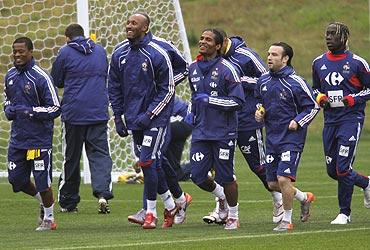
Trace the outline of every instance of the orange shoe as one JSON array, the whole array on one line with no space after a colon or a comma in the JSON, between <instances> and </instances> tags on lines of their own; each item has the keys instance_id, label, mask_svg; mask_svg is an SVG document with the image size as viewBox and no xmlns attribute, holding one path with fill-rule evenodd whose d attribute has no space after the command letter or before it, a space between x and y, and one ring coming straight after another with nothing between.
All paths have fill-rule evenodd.
<instances>
[{"instance_id":1,"label":"orange shoe","mask_svg":"<svg viewBox=\"0 0 370 250\"><path fill-rule=\"evenodd\" d=\"M304 202L301 203L301 213L300 218L302 222L307 222L310 216L310 207L312 202L316 199L313 193L309 192L306 192L307 198Z\"/></svg>"},{"instance_id":2,"label":"orange shoe","mask_svg":"<svg viewBox=\"0 0 370 250\"><path fill-rule=\"evenodd\" d=\"M142 224L143 229L154 229L156 228L157 218L151 213L146 213L145 218L143 225Z\"/></svg>"},{"instance_id":3,"label":"orange shoe","mask_svg":"<svg viewBox=\"0 0 370 250\"><path fill-rule=\"evenodd\" d=\"M277 231L281 232L284 231L289 231L293 230L293 224L286 221L282 221L278 224L279 225L272 230Z\"/></svg>"},{"instance_id":4,"label":"orange shoe","mask_svg":"<svg viewBox=\"0 0 370 250\"><path fill-rule=\"evenodd\" d=\"M162 225L162 228L165 228L172 227L172 226L174 222L174 218L175 216L178 212L178 208L179 207L175 206L176 207L171 210L164 209L164 221Z\"/></svg>"}]
</instances>

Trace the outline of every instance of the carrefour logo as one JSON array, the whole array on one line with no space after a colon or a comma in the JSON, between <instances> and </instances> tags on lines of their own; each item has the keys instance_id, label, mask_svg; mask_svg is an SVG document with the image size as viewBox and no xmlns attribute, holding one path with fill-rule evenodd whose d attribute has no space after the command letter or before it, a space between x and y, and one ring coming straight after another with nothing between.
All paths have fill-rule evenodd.
<instances>
[{"instance_id":1,"label":"carrefour logo","mask_svg":"<svg viewBox=\"0 0 370 250\"><path fill-rule=\"evenodd\" d=\"M328 74L325 78L326 82L330 85L335 86L340 85L343 80L344 80L343 76L341 76L341 74L337 72L332 72Z\"/></svg>"},{"instance_id":2,"label":"carrefour logo","mask_svg":"<svg viewBox=\"0 0 370 250\"><path fill-rule=\"evenodd\" d=\"M202 152L197 152L192 155L192 160L197 162L201 161L204 157L204 153L203 155Z\"/></svg>"}]
</instances>

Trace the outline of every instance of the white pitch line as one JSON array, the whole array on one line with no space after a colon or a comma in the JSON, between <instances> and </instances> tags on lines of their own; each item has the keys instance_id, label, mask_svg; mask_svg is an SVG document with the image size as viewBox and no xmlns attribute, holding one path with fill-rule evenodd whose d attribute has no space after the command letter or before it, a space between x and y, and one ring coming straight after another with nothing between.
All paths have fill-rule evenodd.
<instances>
[{"instance_id":1,"label":"white pitch line","mask_svg":"<svg viewBox=\"0 0 370 250\"><path fill-rule=\"evenodd\" d=\"M103 245L105 246L100 245L80 246L67 247L55 248L41 248L38 250L44 250L48 249L57 250L83 249L111 248L141 246L159 245L172 244L184 243L206 241L217 241L237 239L249 239L253 238L276 237L302 235L310 234L331 233L346 232L355 231L361 231L370 230L370 227L364 227L360 228L350 228L346 229L326 230L309 231L299 232L276 233L266 234L248 235L232 236L207 238L201 237L203 238L196 238L183 240L163 241L147 242L131 243L121 244Z\"/></svg>"}]
</instances>

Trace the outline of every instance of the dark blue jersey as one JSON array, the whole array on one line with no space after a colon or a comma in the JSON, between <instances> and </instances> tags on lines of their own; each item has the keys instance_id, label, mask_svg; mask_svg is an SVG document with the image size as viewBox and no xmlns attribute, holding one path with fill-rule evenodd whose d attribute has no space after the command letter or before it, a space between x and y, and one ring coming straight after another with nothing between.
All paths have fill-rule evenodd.
<instances>
[{"instance_id":1,"label":"dark blue jersey","mask_svg":"<svg viewBox=\"0 0 370 250\"><path fill-rule=\"evenodd\" d=\"M195 122L192 134L192 140L218 140L233 139L237 138L237 110L240 109L245 99L243 90L237 70L233 67L231 63L221 57L217 57L211 61L205 62L201 60L193 62L189 68L189 81L193 99L195 95L200 93L208 95L209 99L207 104L192 102L191 110L195 117ZM202 63L207 65L200 67Z\"/></svg>"},{"instance_id":2,"label":"dark blue jersey","mask_svg":"<svg viewBox=\"0 0 370 250\"><path fill-rule=\"evenodd\" d=\"M77 125L86 125L109 120L108 109L108 92L107 85L108 63L105 50L102 46L95 44L92 40L79 37L71 41L61 48L55 61L52 68L51 75L53 77L55 85L60 88L64 88L62 103L62 121Z\"/></svg>"},{"instance_id":3,"label":"dark blue jersey","mask_svg":"<svg viewBox=\"0 0 370 250\"><path fill-rule=\"evenodd\" d=\"M113 111L115 115L120 115L124 114L126 123L128 129L133 130L142 129L134 123L138 116L144 113L152 113L152 118L151 127L160 127L167 126L172 112L175 89L175 84L182 80L187 74L187 65L185 60L180 56L175 58L173 54L168 51L172 47L162 39L155 38L149 31L145 36L138 44L132 44L127 40L118 45L113 53L111 60L108 79L109 97Z\"/></svg>"},{"instance_id":4,"label":"dark blue jersey","mask_svg":"<svg viewBox=\"0 0 370 250\"><path fill-rule=\"evenodd\" d=\"M256 85L257 80L263 73L267 72L266 65L257 53L253 50L247 47L247 46L241 37L230 37L229 44L230 42L230 46L223 57L230 62L239 70L241 82L244 90L245 96L245 102L242 107L242 109L238 111L238 130L241 131L254 130L263 127L263 122L257 122L254 117L257 102L258 102L254 96L254 89Z\"/></svg>"},{"instance_id":5,"label":"dark blue jersey","mask_svg":"<svg viewBox=\"0 0 370 250\"><path fill-rule=\"evenodd\" d=\"M363 122L365 114L364 112L366 99L367 101L370 97L370 72L368 63L362 58L349 51L345 51L344 53L335 55L330 52L328 52L316 58L313 62L312 69L313 87L315 95L322 93L328 96L330 107L324 110L324 120L325 124L338 124L347 121L358 121ZM355 104L353 107L345 107L341 100L348 95L354 96Z\"/></svg>"},{"instance_id":6,"label":"dark blue jersey","mask_svg":"<svg viewBox=\"0 0 370 250\"><path fill-rule=\"evenodd\" d=\"M312 89L303 78L295 74L292 67L286 66L279 71L272 73L271 71L262 75L258 80L255 92L255 96L259 99L265 110L266 145L267 151L271 152L280 153L287 151L302 151L304 146L308 125L313 119L319 111L319 107L314 99ZM296 131L288 130L289 125L292 120L296 121L300 127Z\"/></svg>"},{"instance_id":7,"label":"dark blue jersey","mask_svg":"<svg viewBox=\"0 0 370 250\"><path fill-rule=\"evenodd\" d=\"M11 127L11 133L9 145L15 148L22 149L48 149L52 147L54 119L60 115L60 105L57 93L51 78L43 69L36 65L33 59L23 69L18 69L15 67L9 69L5 77L5 102L4 109L11 108L16 109L20 107L23 109L29 109L32 116L26 117L15 115Z\"/></svg>"}]
</instances>

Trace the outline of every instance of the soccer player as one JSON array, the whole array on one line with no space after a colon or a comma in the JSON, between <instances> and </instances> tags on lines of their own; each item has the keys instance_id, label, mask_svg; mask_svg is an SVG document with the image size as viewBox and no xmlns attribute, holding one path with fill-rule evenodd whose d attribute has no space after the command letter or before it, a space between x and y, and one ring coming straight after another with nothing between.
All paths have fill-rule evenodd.
<instances>
[{"instance_id":1,"label":"soccer player","mask_svg":"<svg viewBox=\"0 0 370 250\"><path fill-rule=\"evenodd\" d=\"M172 69L179 68L173 65L176 63L183 64L185 73L187 63L183 60L175 62L171 53L166 49L169 44L162 39L154 37L149 30L150 18L146 13L136 13L129 17L126 24L126 33L127 39L118 45L115 49L112 56L109 73L109 97L115 117L116 130L121 136L127 135L127 129L132 131L134 143L140 147L139 165L141 166L144 176L144 191L147 196L147 209L143 229L151 229L156 228L157 217L156 204L156 198L157 190L165 205L163 228L171 227L178 209L168 188L161 166L161 153L174 103L175 83L178 77L184 77L184 74L178 74ZM124 114L125 124L121 118Z\"/></svg>"},{"instance_id":2,"label":"soccer player","mask_svg":"<svg viewBox=\"0 0 370 250\"><path fill-rule=\"evenodd\" d=\"M89 164L93 194L98 200L98 213L105 214L110 212L108 200L113 198L111 177L112 163L109 150L107 134L107 123L109 119L108 110L108 92L106 84L108 69L108 62L104 48L88 38L84 38L84 29L78 24L71 24L65 29L66 45L61 48L56 59L53 64L51 72L55 85L59 88L64 88L62 103L62 113L61 117L64 124L63 140L65 140L64 165L59 181L59 189L58 198L62 213L77 211L77 205L80 201L79 188L81 179L80 172L80 160L84 144Z\"/></svg>"},{"instance_id":3,"label":"soccer player","mask_svg":"<svg viewBox=\"0 0 370 250\"><path fill-rule=\"evenodd\" d=\"M238 203L238 189L234 169L234 156L237 134L237 110L240 109L244 101L244 94L238 73L231 63L221 57L221 52L223 41L223 36L217 29L205 29L202 34L199 41L199 55L196 60L189 67L189 81L192 94L192 102L191 111L185 119L192 120L193 127L190 154L192 167L191 174L192 181L202 189L213 194L218 199L220 204L219 215L223 218L227 217L225 228L231 230L239 228ZM215 169L215 180L207 175L213 166ZM229 210L225 209L228 205Z\"/></svg>"},{"instance_id":4,"label":"soccer player","mask_svg":"<svg viewBox=\"0 0 370 250\"><path fill-rule=\"evenodd\" d=\"M192 198L190 194L184 192L178 182L178 178L175 167L181 168L180 164L182 153L186 139L191 135L191 128L187 123L183 124L182 120L186 117L188 105L182 100L179 97L175 96L174 107L170 120L171 120L162 150L164 151L163 156L161 159L161 164L169 190L175 199L176 204L179 209L174 218L174 224L181 224L185 221L186 215L186 208L190 205ZM136 213L128 216L128 221L132 223L143 225L147 208L146 199L147 195L144 191L143 196L143 203L142 208ZM135 156L139 158L140 154L140 147L134 145Z\"/></svg>"},{"instance_id":5,"label":"soccer player","mask_svg":"<svg viewBox=\"0 0 370 250\"><path fill-rule=\"evenodd\" d=\"M171 131L171 136L168 148L167 149L164 154L173 170L176 172L177 178L179 181L184 180L188 180L190 177L190 163L187 163L181 166L181 161L182 155L186 141L190 137L192 129L184 120L187 114L189 106L187 102L176 96L175 98L174 107L171 117L170 129Z\"/></svg>"},{"instance_id":6,"label":"soccer player","mask_svg":"<svg viewBox=\"0 0 370 250\"><path fill-rule=\"evenodd\" d=\"M327 46L329 51L321 55L314 60L312 68L313 80L313 88L315 92L317 101L324 110L323 144L327 170L329 176L338 182L338 188L339 214L330 224L346 224L350 222L351 207L351 202L354 186L361 187L364 191L364 204L366 208L370 208L370 191L369 178L360 174L353 170L353 164L356 150L359 140L364 121L366 100L370 99L370 75L369 64L362 58L348 50L349 29L344 23L334 22L327 26L325 37Z\"/></svg>"},{"instance_id":7,"label":"soccer player","mask_svg":"<svg viewBox=\"0 0 370 250\"><path fill-rule=\"evenodd\" d=\"M264 124L255 120L255 112L257 100L254 96L254 90L258 78L267 71L265 64L259 55L253 50L248 48L244 40L240 36L228 37L225 31L218 29L224 37L222 52L223 57L235 66L239 71L241 75L241 80L244 91L246 101L238 112L238 136L237 143L239 148L248 164L250 169L254 172L263 184L266 189L271 193L273 201L273 222L276 223L280 222L283 216L282 196L280 192L273 191L269 189L266 179L265 154L262 129ZM221 223L218 212L218 204L217 202L216 209L207 216L203 217L203 220L208 223Z\"/></svg>"},{"instance_id":8,"label":"soccer player","mask_svg":"<svg viewBox=\"0 0 370 250\"><path fill-rule=\"evenodd\" d=\"M41 68L36 64L33 55L33 42L27 37L19 37L13 43L13 47L14 67L10 68L5 77L5 99L4 112L8 120L12 121L10 138L8 150L8 179L12 187L14 192L23 192L35 198L40 204L40 210L39 225L35 231L55 230L57 226L55 221L53 212L54 202L53 194L51 185L52 181L52 144L54 119L60 115L60 105L57 93L50 76ZM35 183L30 180L31 171L34 177Z\"/></svg>"},{"instance_id":9,"label":"soccer player","mask_svg":"<svg viewBox=\"0 0 370 250\"><path fill-rule=\"evenodd\" d=\"M266 157L267 181L270 189L277 191L282 193L284 212L282 220L273 230L278 231L293 230L292 217L293 199L294 197L301 202L301 222L307 221L310 215L309 209L316 196L309 192L304 193L292 185L296 180L298 166L305 142L308 125L319 111L319 107L315 101L312 89L304 79L296 74L291 64L293 56L293 49L287 44L283 42L273 43L269 48L267 60L269 72L262 75L258 80L254 95L260 100L261 106L256 110L255 117L258 122L265 121L266 133Z\"/></svg>"}]
</instances>

